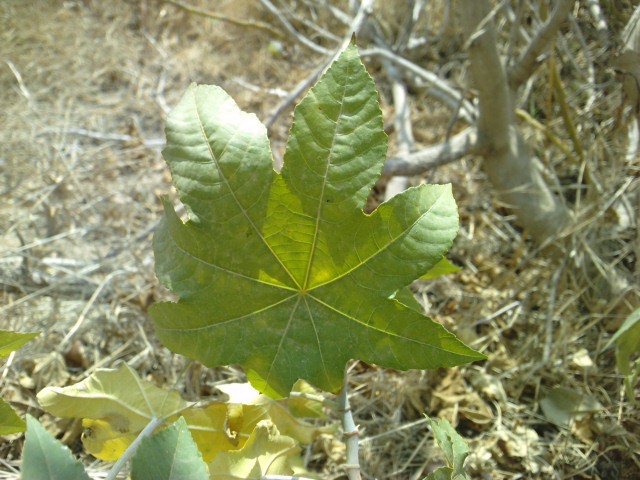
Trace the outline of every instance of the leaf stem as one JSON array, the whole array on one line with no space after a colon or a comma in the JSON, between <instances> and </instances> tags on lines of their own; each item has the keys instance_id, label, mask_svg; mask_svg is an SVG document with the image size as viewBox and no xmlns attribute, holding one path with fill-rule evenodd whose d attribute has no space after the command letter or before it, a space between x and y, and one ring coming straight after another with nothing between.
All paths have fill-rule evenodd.
<instances>
[{"instance_id":1,"label":"leaf stem","mask_svg":"<svg viewBox=\"0 0 640 480\"><path fill-rule=\"evenodd\" d=\"M163 418L152 417L150 421L113 466L104 480L116 480L117 475L124 466L129 459L130 461L143 439L152 435L156 428L162 424L165 419Z\"/></svg>"},{"instance_id":2,"label":"leaf stem","mask_svg":"<svg viewBox=\"0 0 640 480\"><path fill-rule=\"evenodd\" d=\"M358 452L359 444L359 434L358 429L354 421L348 397L348 376L345 371L345 378L343 387L338 398L338 410L342 415L342 419L343 433L345 438L346 452L346 462L344 466L347 471L348 480L361 480L359 458Z\"/></svg>"}]
</instances>

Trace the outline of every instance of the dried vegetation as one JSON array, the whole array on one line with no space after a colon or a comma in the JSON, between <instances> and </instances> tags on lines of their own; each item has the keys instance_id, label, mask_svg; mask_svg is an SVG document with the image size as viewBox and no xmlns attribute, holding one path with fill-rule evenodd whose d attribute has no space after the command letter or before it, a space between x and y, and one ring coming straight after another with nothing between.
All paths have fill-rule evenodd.
<instances>
[{"instance_id":1,"label":"dried vegetation","mask_svg":"<svg viewBox=\"0 0 640 480\"><path fill-rule=\"evenodd\" d=\"M207 370L193 364L181 375L186 362L157 343L145 311L151 302L168 297L154 279L151 236L161 210L159 195L171 193L168 173L160 154L164 116L191 82L219 84L244 108L265 120L284 97L326 59L293 39L258 0L191 1L192 6L214 10L223 19L212 19L159 0L73 0L64 2L5 0L0 6L0 191L0 316L3 328L44 333L2 368L2 395L18 409L40 417L47 427L80 453L80 426L49 417L39 409L34 395L44 386L77 382L96 369L125 361L159 385L179 388L188 398L216 395L215 385L243 375L233 367ZM452 182L460 206L461 232L450 258L463 267L461 273L416 287L428 313L490 357L487 362L454 370L430 372L393 372L356 362L352 366L352 405L361 430L362 469L364 478L420 479L440 461L423 415L447 417L473 446L468 468L472 478L599 478L605 480L640 477L640 418L624 394L612 352L601 349L629 311L638 306L638 210L640 160L627 152L626 125L614 122L621 101L620 88L608 66L617 39L633 9L630 0L607 1L608 34L602 38L581 1L556 44L553 57L571 116L564 118L550 87L550 60L543 61L523 93L519 120L522 131L548 170L560 180L554 187L577 214L577 227L544 245L536 244L515 223L511 211L496 200L479 160L469 157L412 178L408 182ZM415 31L423 32L429 44L411 51L409 59L449 80L468 97L463 38L454 26L456 1L449 12L443 2L430 2ZM417 147L426 146L462 129L462 125L415 80L409 83L412 128ZM289 2L295 28L329 50L347 34L346 28L317 1ZM345 451L339 441L323 436L312 447L311 466L328 478L345 478L340 466ZM383 62L373 56L366 63L379 85L394 155L396 150L393 98ZM565 426L554 425L544 407L558 397L579 396L584 410ZM15 478L22 441L16 436L0 440L0 478ZM407 18L382 0L376 8L380 29L389 38L399 38ZM282 151L290 120L287 109L269 129L277 156ZM524 7L520 21L525 35L536 25L534 12ZM610 274L614 268L628 281L623 289L609 287ZM498 11L501 40L507 40L511 23ZM267 24L272 30L230 22L224 18ZM385 182L379 183L376 196L384 196Z\"/></svg>"}]
</instances>

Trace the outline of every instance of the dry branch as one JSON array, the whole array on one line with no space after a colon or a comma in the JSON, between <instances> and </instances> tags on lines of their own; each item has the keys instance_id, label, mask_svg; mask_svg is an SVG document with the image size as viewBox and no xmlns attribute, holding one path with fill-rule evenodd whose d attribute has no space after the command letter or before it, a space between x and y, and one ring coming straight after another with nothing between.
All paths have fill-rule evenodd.
<instances>
[{"instance_id":1,"label":"dry branch","mask_svg":"<svg viewBox=\"0 0 640 480\"><path fill-rule=\"evenodd\" d=\"M469 68L474 88L478 91L479 107L478 134L485 150L483 166L491 182L507 205L514 210L520 223L538 241L543 242L554 236L571 221L572 215L561 200L552 193L544 179L540 162L532 156L530 150L517 129L512 94L502 62L498 53L495 27L492 20L485 21L491 10L487 0L463 0L461 4L462 20L465 32L470 32L468 44L470 63ZM544 47L540 45L541 40L534 40L536 47L527 49L530 53ZM545 35L537 35L536 39L549 39L550 28L545 28ZM522 67L521 72L529 72L530 67ZM531 65L528 60L520 65Z\"/></svg>"},{"instance_id":2,"label":"dry branch","mask_svg":"<svg viewBox=\"0 0 640 480\"><path fill-rule=\"evenodd\" d=\"M516 65L511 68L508 75L510 84L513 89L516 89L529 78L537 67L539 57L566 20L571 7L575 4L575 0L557 0L555 7L547 20L532 39Z\"/></svg>"},{"instance_id":3,"label":"dry branch","mask_svg":"<svg viewBox=\"0 0 640 480\"><path fill-rule=\"evenodd\" d=\"M454 162L468 155L481 154L483 147L477 134L477 129L474 127L469 127L441 144L430 146L426 148L402 157L392 157L387 159L384 170L384 175L403 175L407 176L420 175L430 170L446 164Z\"/></svg>"},{"instance_id":4,"label":"dry branch","mask_svg":"<svg viewBox=\"0 0 640 480\"><path fill-rule=\"evenodd\" d=\"M240 27L256 29L262 30L280 39L284 39L285 37L282 33L265 23L256 21L246 21L233 18L210 11L199 8L198 7L186 4L177 0L167 0L167 2L182 9L194 14L226 22Z\"/></svg>"}]
</instances>

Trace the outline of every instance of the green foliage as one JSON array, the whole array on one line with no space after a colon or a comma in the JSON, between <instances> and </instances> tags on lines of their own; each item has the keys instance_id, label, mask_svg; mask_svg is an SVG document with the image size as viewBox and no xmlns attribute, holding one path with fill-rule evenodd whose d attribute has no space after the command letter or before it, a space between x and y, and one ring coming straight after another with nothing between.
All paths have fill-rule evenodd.
<instances>
[{"instance_id":1,"label":"green foliage","mask_svg":"<svg viewBox=\"0 0 640 480\"><path fill-rule=\"evenodd\" d=\"M123 364L116 370L102 369L78 384L63 388L49 387L42 390L37 397L42 408L51 413L60 417L83 418L85 431L83 442L87 450L96 457L106 461L116 461L136 437L153 418L168 418L181 412L188 404L175 392L168 392L140 379L136 372L127 365Z\"/></svg>"},{"instance_id":2,"label":"green foliage","mask_svg":"<svg viewBox=\"0 0 640 480\"><path fill-rule=\"evenodd\" d=\"M37 420L27 415L27 429L26 438L23 450L21 478L25 480L90 480L80 462L74 459L70 450L55 439L41 426Z\"/></svg>"},{"instance_id":3,"label":"green foliage","mask_svg":"<svg viewBox=\"0 0 640 480\"><path fill-rule=\"evenodd\" d=\"M439 420L434 420L429 418L430 423L437 443L445 455L447 466L439 468L427 476L424 480L470 480L464 470L464 463L469 453L469 448L464 438L460 436L447 420L443 419Z\"/></svg>"},{"instance_id":4,"label":"green foliage","mask_svg":"<svg viewBox=\"0 0 640 480\"><path fill-rule=\"evenodd\" d=\"M10 405L0 398L0 436L23 432L26 427L24 422L16 413Z\"/></svg>"},{"instance_id":5,"label":"green foliage","mask_svg":"<svg viewBox=\"0 0 640 480\"><path fill-rule=\"evenodd\" d=\"M370 216L361 211L372 187L382 170L387 143L374 83L360 61L356 47L351 44L297 107L281 174L275 173L266 131L255 116L242 112L224 91L214 86L192 86L166 121L167 146L163 153L171 170L173 182L188 213L188 221L183 223L166 200L164 218L154 237L157 275L164 285L180 296L180 302L155 304L150 311L160 340L173 350L212 366L241 364L255 388L273 397L285 396L299 378L329 392L341 389L345 364L351 357L400 370L451 367L484 358L436 323L392 297L436 266L452 243L458 228L457 209L449 186L425 185L410 189L378 207Z\"/></svg>"},{"instance_id":6,"label":"green foliage","mask_svg":"<svg viewBox=\"0 0 640 480\"><path fill-rule=\"evenodd\" d=\"M616 359L617 367L621 374L625 375L625 387L627 398L636 405L636 401L634 391L640 372L640 360L637 355L640 351L640 307L629 315L621 327L613 336L608 343L605 348L609 348L616 343Z\"/></svg>"},{"instance_id":7,"label":"green foliage","mask_svg":"<svg viewBox=\"0 0 640 480\"><path fill-rule=\"evenodd\" d=\"M17 350L31 340L39 335L39 333L22 333L4 330L0 330L0 358L7 357L12 352Z\"/></svg>"},{"instance_id":8,"label":"green foliage","mask_svg":"<svg viewBox=\"0 0 640 480\"><path fill-rule=\"evenodd\" d=\"M29 341L39 335L39 333L21 333L4 330L0 330L0 358L8 357L14 351L20 348ZM26 427L25 423L5 401L0 398L0 436L7 435L15 433L24 432Z\"/></svg>"},{"instance_id":9,"label":"green foliage","mask_svg":"<svg viewBox=\"0 0 640 480\"><path fill-rule=\"evenodd\" d=\"M198 480L207 480L209 476L208 470L183 418L180 418L177 422L153 436L145 438L141 443L131 464L131 476L133 480L179 480L183 479Z\"/></svg>"}]
</instances>

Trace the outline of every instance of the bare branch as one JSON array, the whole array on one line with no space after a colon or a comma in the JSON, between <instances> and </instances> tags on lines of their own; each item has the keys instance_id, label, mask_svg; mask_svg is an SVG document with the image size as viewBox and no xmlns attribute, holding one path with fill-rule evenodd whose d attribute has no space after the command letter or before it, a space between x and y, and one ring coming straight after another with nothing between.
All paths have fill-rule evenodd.
<instances>
[{"instance_id":1,"label":"bare branch","mask_svg":"<svg viewBox=\"0 0 640 480\"><path fill-rule=\"evenodd\" d=\"M449 84L446 80L442 79L435 74L396 54L385 48L376 48L368 49L361 52L361 56L366 57L381 57L390 61L398 65L422 79L433 87L432 95L450 107L454 111L459 110L460 117L468 123L474 123L477 112L475 108L469 101L464 98L462 94Z\"/></svg>"},{"instance_id":2,"label":"bare branch","mask_svg":"<svg viewBox=\"0 0 640 480\"><path fill-rule=\"evenodd\" d=\"M311 50L326 55L333 54L330 50L320 46L299 33L291 24L278 7L277 7L269 0L260 0L261 4L273 15L277 18L287 31L300 43Z\"/></svg>"},{"instance_id":3,"label":"bare branch","mask_svg":"<svg viewBox=\"0 0 640 480\"><path fill-rule=\"evenodd\" d=\"M549 17L533 38L520 58L517 64L512 67L509 72L509 82L512 88L516 89L529 78L538 65L538 58L542 52L565 21L570 10L576 0L558 0L554 8Z\"/></svg>"},{"instance_id":4,"label":"bare branch","mask_svg":"<svg viewBox=\"0 0 640 480\"><path fill-rule=\"evenodd\" d=\"M348 377L345 373L345 379L343 387L338 398L338 409L342 416L343 433L345 437L346 452L347 458L344 466L347 470L347 475L349 480L361 480L359 457L359 434L357 426L354 421L348 397Z\"/></svg>"},{"instance_id":5,"label":"bare branch","mask_svg":"<svg viewBox=\"0 0 640 480\"><path fill-rule=\"evenodd\" d=\"M331 64L349 44L353 35L358 33L368 15L370 14L373 0L364 0L361 4L359 9L344 37L340 46L332 53L331 57L324 62L306 78L301 81L296 86L282 102L274 108L265 123L266 128L270 128L276 120L279 115L287 108L306 90L310 87ZM260 0L264 2L269 0Z\"/></svg>"},{"instance_id":6,"label":"bare branch","mask_svg":"<svg viewBox=\"0 0 640 480\"><path fill-rule=\"evenodd\" d=\"M199 8L195 6L189 5L177 0L167 0L167 2L182 9L194 14L230 23L240 27L260 29L280 39L284 39L284 35L279 31L267 24L256 21L246 21L232 18L210 11Z\"/></svg>"},{"instance_id":7,"label":"bare branch","mask_svg":"<svg viewBox=\"0 0 640 480\"><path fill-rule=\"evenodd\" d=\"M385 61L385 67L388 77L391 81L395 112L394 125L397 136L398 154L402 157L408 156L414 147L414 139L412 130L410 110L406 86L402 81L400 74L395 66L388 61ZM406 189L408 185L408 176L394 176L387 184L385 191L385 201Z\"/></svg>"},{"instance_id":8,"label":"bare branch","mask_svg":"<svg viewBox=\"0 0 640 480\"><path fill-rule=\"evenodd\" d=\"M430 146L426 148L403 157L388 158L385 164L383 174L388 175L402 175L407 176L420 175L430 170L449 163L459 160L468 155L481 154L483 147L478 136L476 128L471 127L455 135L442 144Z\"/></svg>"}]
</instances>

